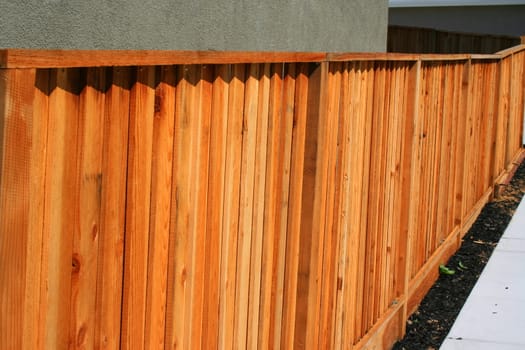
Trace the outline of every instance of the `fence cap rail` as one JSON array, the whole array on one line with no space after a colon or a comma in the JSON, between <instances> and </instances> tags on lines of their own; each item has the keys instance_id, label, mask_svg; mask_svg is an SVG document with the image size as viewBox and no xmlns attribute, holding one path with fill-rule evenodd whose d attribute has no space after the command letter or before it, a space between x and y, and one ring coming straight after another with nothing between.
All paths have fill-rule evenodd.
<instances>
[{"instance_id":1,"label":"fence cap rail","mask_svg":"<svg viewBox=\"0 0 525 350\"><path fill-rule=\"evenodd\" d=\"M508 56L521 51L525 50L525 44L520 44L522 45L519 45L505 49L496 53L496 54L501 56L503 57Z\"/></svg>"},{"instance_id":2,"label":"fence cap rail","mask_svg":"<svg viewBox=\"0 0 525 350\"><path fill-rule=\"evenodd\" d=\"M197 64L221 64L299 62L321 62L326 60L326 53L310 52L270 52L212 51L171 51L149 50L51 50L29 49L5 49L0 51L0 68L50 68L73 67L130 66Z\"/></svg>"},{"instance_id":3,"label":"fence cap rail","mask_svg":"<svg viewBox=\"0 0 525 350\"><path fill-rule=\"evenodd\" d=\"M522 44L491 55L455 54L420 54L388 53L337 53L315 52L255 52L233 51L171 51L149 50L58 50L36 49L0 49L0 68L56 68L130 66L166 65L195 64L229 64L252 63L312 62L347 61L415 61L419 60L428 61L437 61L479 59L500 59L518 52L525 50L525 45Z\"/></svg>"}]
</instances>

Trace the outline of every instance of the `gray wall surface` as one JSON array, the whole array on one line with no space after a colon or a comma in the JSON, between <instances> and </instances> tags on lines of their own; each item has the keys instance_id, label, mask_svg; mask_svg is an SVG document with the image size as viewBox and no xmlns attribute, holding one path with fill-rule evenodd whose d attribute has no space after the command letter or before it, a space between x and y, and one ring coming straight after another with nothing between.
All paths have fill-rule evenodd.
<instances>
[{"instance_id":1,"label":"gray wall surface","mask_svg":"<svg viewBox=\"0 0 525 350\"><path fill-rule=\"evenodd\" d=\"M520 36L525 35L525 6L521 5L513 6L461 6L439 7L404 7L390 8L389 13L389 24L417 27L422 27L452 31L485 34Z\"/></svg>"},{"instance_id":2,"label":"gray wall surface","mask_svg":"<svg viewBox=\"0 0 525 350\"><path fill-rule=\"evenodd\" d=\"M0 48L118 49L203 50L292 51L358 51L381 52L386 50L388 7L387 0L162 0L28 0L0 0Z\"/></svg>"}]
</instances>

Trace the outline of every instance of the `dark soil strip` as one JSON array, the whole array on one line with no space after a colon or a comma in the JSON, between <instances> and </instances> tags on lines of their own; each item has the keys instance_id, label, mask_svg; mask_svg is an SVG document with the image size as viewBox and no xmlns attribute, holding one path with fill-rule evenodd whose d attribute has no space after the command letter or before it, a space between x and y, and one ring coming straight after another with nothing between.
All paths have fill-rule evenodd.
<instances>
[{"instance_id":1,"label":"dark soil strip","mask_svg":"<svg viewBox=\"0 0 525 350\"><path fill-rule=\"evenodd\" d=\"M438 349L447 335L461 309L509 222L525 191L525 160L519 167L509 185L505 186L500 197L486 204L477 220L464 238L460 250L445 264L449 268L455 270L455 274L451 275L441 274L439 278L422 301L416 312L408 319L406 336L394 345L393 350L407 350ZM460 262L465 268L460 268Z\"/></svg>"}]
</instances>

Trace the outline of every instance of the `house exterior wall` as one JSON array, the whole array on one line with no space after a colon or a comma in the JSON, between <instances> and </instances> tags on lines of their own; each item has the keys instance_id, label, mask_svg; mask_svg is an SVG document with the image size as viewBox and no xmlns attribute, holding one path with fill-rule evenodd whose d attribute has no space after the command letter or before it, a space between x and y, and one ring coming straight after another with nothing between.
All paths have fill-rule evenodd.
<instances>
[{"instance_id":1,"label":"house exterior wall","mask_svg":"<svg viewBox=\"0 0 525 350\"><path fill-rule=\"evenodd\" d=\"M389 24L416 27L423 27L443 30L484 34L519 36L525 35L525 5L514 5L512 6L460 6L438 7L391 7L389 10Z\"/></svg>"},{"instance_id":2,"label":"house exterior wall","mask_svg":"<svg viewBox=\"0 0 525 350\"><path fill-rule=\"evenodd\" d=\"M387 0L265 0L197 0L193 1L169 0L101 0L44 0L36 1L2 0L0 6L0 47L7 48L117 49L202 50L294 51L361 51L384 52L386 48L388 6Z\"/></svg>"}]
</instances>

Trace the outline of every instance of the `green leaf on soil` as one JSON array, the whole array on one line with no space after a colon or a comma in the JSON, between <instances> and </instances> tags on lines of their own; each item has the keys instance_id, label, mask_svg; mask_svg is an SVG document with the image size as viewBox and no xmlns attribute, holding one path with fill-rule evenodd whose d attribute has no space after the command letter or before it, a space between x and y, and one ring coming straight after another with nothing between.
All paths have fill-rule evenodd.
<instances>
[{"instance_id":1,"label":"green leaf on soil","mask_svg":"<svg viewBox=\"0 0 525 350\"><path fill-rule=\"evenodd\" d=\"M451 269L446 266L442 264L439 266L439 270L441 274L451 275L455 274L455 270Z\"/></svg>"}]
</instances>

